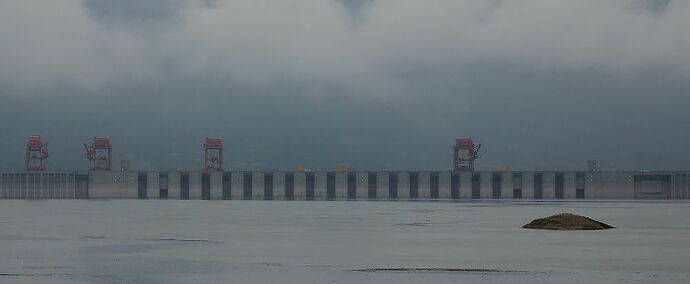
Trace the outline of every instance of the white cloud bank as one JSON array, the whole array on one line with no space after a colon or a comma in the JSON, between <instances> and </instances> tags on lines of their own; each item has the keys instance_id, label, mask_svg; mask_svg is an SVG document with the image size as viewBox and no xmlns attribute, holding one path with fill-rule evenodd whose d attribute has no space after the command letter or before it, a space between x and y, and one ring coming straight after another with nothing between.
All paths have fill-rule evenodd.
<instances>
[{"instance_id":1,"label":"white cloud bank","mask_svg":"<svg viewBox=\"0 0 690 284\"><path fill-rule=\"evenodd\" d=\"M274 1L265 0L191 1L179 7L179 11L167 18L122 18L122 22L107 22L90 12L82 1L0 0L0 82L9 90L36 90L41 93L55 85L74 86L98 93L99 89L110 84L191 77L215 78L234 84L260 85L275 82L303 83L317 93L324 88L344 89L351 93L371 96L405 94L412 83L405 74L425 72L455 76L455 72L483 62L524 65L548 70L595 69L623 76L650 68L682 80L690 79L690 1L672 1L661 12L649 9L639 0L602 1L594 0L471 1L451 0L377 0L365 5L360 17L354 18L339 1L310 0Z\"/></svg>"}]
</instances>

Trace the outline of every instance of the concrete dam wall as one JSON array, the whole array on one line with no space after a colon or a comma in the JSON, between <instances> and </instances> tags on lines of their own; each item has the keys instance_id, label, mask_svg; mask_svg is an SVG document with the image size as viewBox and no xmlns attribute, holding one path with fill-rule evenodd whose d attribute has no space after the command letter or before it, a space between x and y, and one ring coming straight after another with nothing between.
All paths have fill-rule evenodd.
<instances>
[{"instance_id":1,"label":"concrete dam wall","mask_svg":"<svg viewBox=\"0 0 690 284\"><path fill-rule=\"evenodd\" d=\"M96 171L74 172L0 172L1 199L181 199L226 200L230 199L255 200L354 200L465 199L646 199L661 200L690 198L690 171L599 171L595 172L579 171L532 171L494 172L486 171L464 172L438 171L368 171L346 172L311 171L303 172L281 171L235 171L215 172L193 171Z\"/></svg>"},{"instance_id":2,"label":"concrete dam wall","mask_svg":"<svg viewBox=\"0 0 690 284\"><path fill-rule=\"evenodd\" d=\"M89 179L88 171L80 173L74 172L25 172L0 172L0 198L5 199L79 199L88 197Z\"/></svg>"}]
</instances>

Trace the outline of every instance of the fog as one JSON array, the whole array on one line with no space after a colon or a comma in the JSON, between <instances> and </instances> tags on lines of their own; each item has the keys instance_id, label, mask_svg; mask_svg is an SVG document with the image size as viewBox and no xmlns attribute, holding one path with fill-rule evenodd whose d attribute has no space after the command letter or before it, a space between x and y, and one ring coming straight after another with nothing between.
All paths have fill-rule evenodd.
<instances>
[{"instance_id":1,"label":"fog","mask_svg":"<svg viewBox=\"0 0 690 284\"><path fill-rule=\"evenodd\" d=\"M0 3L0 169L22 168L26 135L40 134L48 141L51 153L48 164L51 169L87 168L82 145L98 134L113 137L115 160L129 159L133 168L199 168L203 136L219 136L225 140L227 168L281 169L300 164L313 169L329 169L338 164L361 169L450 169L453 139L469 135L483 145L478 169L495 169L505 166L521 169L582 169L589 158L599 160L602 169L687 169L690 111L690 1L544 1L402 1L398 0L268 1L247 0L65 1L11 0Z\"/></svg>"}]
</instances>

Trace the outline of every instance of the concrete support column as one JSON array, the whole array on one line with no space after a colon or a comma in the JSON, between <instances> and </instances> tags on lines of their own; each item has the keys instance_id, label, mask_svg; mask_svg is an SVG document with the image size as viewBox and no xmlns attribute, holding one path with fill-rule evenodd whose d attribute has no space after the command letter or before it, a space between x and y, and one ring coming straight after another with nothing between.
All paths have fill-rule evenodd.
<instances>
[{"instance_id":1,"label":"concrete support column","mask_svg":"<svg viewBox=\"0 0 690 284\"><path fill-rule=\"evenodd\" d=\"M4 173L0 173L0 197L1 199L5 199L7 198L6 183L6 174Z\"/></svg>"},{"instance_id":2,"label":"concrete support column","mask_svg":"<svg viewBox=\"0 0 690 284\"><path fill-rule=\"evenodd\" d=\"M586 172L585 175L585 199L597 199L599 195L598 196L599 186L599 172Z\"/></svg>"},{"instance_id":3,"label":"concrete support column","mask_svg":"<svg viewBox=\"0 0 690 284\"><path fill-rule=\"evenodd\" d=\"M687 197L687 175L683 174L677 174L678 179L679 179L677 187L678 191L677 199L686 199Z\"/></svg>"},{"instance_id":4,"label":"concrete support column","mask_svg":"<svg viewBox=\"0 0 690 284\"><path fill-rule=\"evenodd\" d=\"M8 173L5 177L5 181L6 187L5 185L6 193L6 198L9 199L14 199L14 173Z\"/></svg>"},{"instance_id":5,"label":"concrete support column","mask_svg":"<svg viewBox=\"0 0 690 284\"><path fill-rule=\"evenodd\" d=\"M492 179L493 172L481 172L480 181L480 195L481 199L491 199L492 197L493 186Z\"/></svg>"},{"instance_id":6,"label":"concrete support column","mask_svg":"<svg viewBox=\"0 0 690 284\"><path fill-rule=\"evenodd\" d=\"M54 182L53 180L54 186L54 198L60 198L61 196L59 192L59 190L64 182L62 179L62 178L64 174L60 173L55 173L54 176Z\"/></svg>"},{"instance_id":7,"label":"concrete support column","mask_svg":"<svg viewBox=\"0 0 690 284\"><path fill-rule=\"evenodd\" d=\"M419 176L418 197L420 199L430 199L431 195L430 184L430 172L419 172Z\"/></svg>"},{"instance_id":8,"label":"concrete support column","mask_svg":"<svg viewBox=\"0 0 690 284\"><path fill-rule=\"evenodd\" d=\"M47 174L43 173L37 173L35 179L35 193L34 198L39 199L43 199L47 198L45 194L47 193L47 185L45 184L48 178Z\"/></svg>"},{"instance_id":9,"label":"concrete support column","mask_svg":"<svg viewBox=\"0 0 690 284\"><path fill-rule=\"evenodd\" d=\"M44 199L44 178L45 174L39 173L37 174L36 185L36 193L35 198L40 199Z\"/></svg>"},{"instance_id":10,"label":"concrete support column","mask_svg":"<svg viewBox=\"0 0 690 284\"><path fill-rule=\"evenodd\" d=\"M123 177L120 175L108 175L104 172L98 171L90 171L90 197L94 199L105 198L120 198L120 193L124 190L120 184ZM55 179L54 198L59 199L63 199L63 192L64 174L56 174Z\"/></svg>"},{"instance_id":11,"label":"concrete support column","mask_svg":"<svg viewBox=\"0 0 690 284\"><path fill-rule=\"evenodd\" d=\"M78 194L77 190L77 186L76 173L72 172L70 172L68 176L70 181L71 200L72 199L76 199ZM42 187L40 177L37 177L37 189L41 187ZM37 194L42 194L39 192L37 192Z\"/></svg>"},{"instance_id":12,"label":"concrete support column","mask_svg":"<svg viewBox=\"0 0 690 284\"><path fill-rule=\"evenodd\" d=\"M678 173L673 176L675 176L674 180L676 192L674 199L686 199L687 197L687 193L686 195L687 189L687 175Z\"/></svg>"},{"instance_id":13,"label":"concrete support column","mask_svg":"<svg viewBox=\"0 0 690 284\"><path fill-rule=\"evenodd\" d=\"M576 199L576 183L575 179L576 177L576 173L574 172L565 172L564 175L564 199Z\"/></svg>"},{"instance_id":14,"label":"concrete support column","mask_svg":"<svg viewBox=\"0 0 690 284\"><path fill-rule=\"evenodd\" d=\"M399 172L398 175L398 199L404 200L405 199L409 199L409 172Z\"/></svg>"},{"instance_id":15,"label":"concrete support column","mask_svg":"<svg viewBox=\"0 0 690 284\"><path fill-rule=\"evenodd\" d=\"M29 199L35 199L36 197L36 178L37 174L28 174L27 176L26 191L26 198ZM67 183L67 198L70 198L69 193L69 175L66 176L68 176Z\"/></svg>"},{"instance_id":16,"label":"concrete support column","mask_svg":"<svg viewBox=\"0 0 690 284\"><path fill-rule=\"evenodd\" d=\"M23 199L28 199L30 198L32 183L32 179L33 175L31 174L26 173L24 174L23 175L23 179L21 197ZM65 187L65 191L64 198L66 199L68 198L67 191L67 184L68 184L67 180L67 176L65 173L65 182L64 180Z\"/></svg>"},{"instance_id":17,"label":"concrete support column","mask_svg":"<svg viewBox=\"0 0 690 284\"><path fill-rule=\"evenodd\" d=\"M12 199L13 197L14 178L14 174L10 173L9 173L4 176L4 180L3 181L5 185L4 190L6 199ZM52 183L54 186L54 175L52 175Z\"/></svg>"},{"instance_id":18,"label":"concrete support column","mask_svg":"<svg viewBox=\"0 0 690 284\"><path fill-rule=\"evenodd\" d=\"M16 178L17 183L15 185L15 198L18 199L22 199L26 198L26 174L18 173L20 174L16 174ZM64 174L60 174L60 199L64 199L65 197L65 176Z\"/></svg>"},{"instance_id":19,"label":"concrete support column","mask_svg":"<svg viewBox=\"0 0 690 284\"><path fill-rule=\"evenodd\" d=\"M47 198L48 191L47 182L48 178L48 174L40 174L39 183L39 189L38 198L45 199ZM75 193L76 191L76 185L75 187ZM76 193L75 196L76 198Z\"/></svg>"},{"instance_id":20,"label":"concrete support column","mask_svg":"<svg viewBox=\"0 0 690 284\"><path fill-rule=\"evenodd\" d=\"M683 197L683 199L686 199L690 198L690 175L687 173L685 173L685 194Z\"/></svg>"},{"instance_id":21,"label":"concrete support column","mask_svg":"<svg viewBox=\"0 0 690 284\"><path fill-rule=\"evenodd\" d=\"M27 185L25 189L24 199L32 199L34 194L34 182L35 174L26 174L27 180Z\"/></svg>"},{"instance_id":22,"label":"concrete support column","mask_svg":"<svg viewBox=\"0 0 690 284\"><path fill-rule=\"evenodd\" d=\"M74 173L72 173L68 175L70 184L70 197L71 199L75 199L76 197L76 177Z\"/></svg>"},{"instance_id":23,"label":"concrete support column","mask_svg":"<svg viewBox=\"0 0 690 284\"><path fill-rule=\"evenodd\" d=\"M14 186L12 194L13 198L14 199L21 199L22 197L22 178L23 174L18 173L14 173ZM59 187L63 184L62 180L60 180ZM58 192L57 196L61 196ZM62 177L62 175L59 176Z\"/></svg>"},{"instance_id":24,"label":"concrete support column","mask_svg":"<svg viewBox=\"0 0 690 284\"><path fill-rule=\"evenodd\" d=\"M47 173L49 174L45 174L44 179L45 184L44 187L45 198L50 199L54 198L53 197L54 179L55 173ZM4 179L3 182L6 190L7 188L7 175L4 175ZM5 198L8 196L6 192Z\"/></svg>"},{"instance_id":25,"label":"concrete support column","mask_svg":"<svg viewBox=\"0 0 690 284\"><path fill-rule=\"evenodd\" d=\"M439 175L439 199L450 199L451 197L451 173L449 172L440 172Z\"/></svg>"},{"instance_id":26,"label":"concrete support column","mask_svg":"<svg viewBox=\"0 0 690 284\"><path fill-rule=\"evenodd\" d=\"M42 196L44 199L49 199L50 197L51 183L51 179L52 173L45 173L47 174L43 174L42 181L43 185L42 186L43 189Z\"/></svg>"},{"instance_id":27,"label":"concrete support column","mask_svg":"<svg viewBox=\"0 0 690 284\"><path fill-rule=\"evenodd\" d=\"M48 178L48 174L44 173L42 173L41 175L40 173L39 184L39 192L37 198L45 199L48 198L48 189L47 184ZM0 183L1 185L1 180Z\"/></svg>"},{"instance_id":28,"label":"concrete support column","mask_svg":"<svg viewBox=\"0 0 690 284\"><path fill-rule=\"evenodd\" d=\"M555 173L553 172L544 172L543 179L543 198L546 199L555 199Z\"/></svg>"},{"instance_id":29,"label":"concrete support column","mask_svg":"<svg viewBox=\"0 0 690 284\"><path fill-rule=\"evenodd\" d=\"M221 172L213 172L211 173L210 174L210 199L213 200L221 200L223 199L222 190L223 185L222 181L223 173Z\"/></svg>"},{"instance_id":30,"label":"concrete support column","mask_svg":"<svg viewBox=\"0 0 690 284\"><path fill-rule=\"evenodd\" d=\"M8 198L11 199L16 199L17 197L17 191L19 182L19 178L17 174L15 173L11 173L10 176L10 184L8 194ZM57 181L55 182L56 186L56 191L55 195L57 199L58 194L57 193Z\"/></svg>"},{"instance_id":31,"label":"concrete support column","mask_svg":"<svg viewBox=\"0 0 690 284\"><path fill-rule=\"evenodd\" d=\"M201 172L197 171L190 171L189 174L190 178L189 193L189 199L192 200L200 200L201 198Z\"/></svg>"},{"instance_id":32,"label":"concrete support column","mask_svg":"<svg viewBox=\"0 0 690 284\"><path fill-rule=\"evenodd\" d=\"M264 173L262 172L253 171L252 174L252 199L255 200L263 200L264 198Z\"/></svg>"},{"instance_id":33,"label":"concrete support column","mask_svg":"<svg viewBox=\"0 0 690 284\"><path fill-rule=\"evenodd\" d=\"M7 174L3 173L0 173L0 198L5 199L7 199L7 190L6 183L7 177L6 179Z\"/></svg>"},{"instance_id":34,"label":"concrete support column","mask_svg":"<svg viewBox=\"0 0 690 284\"><path fill-rule=\"evenodd\" d=\"M159 189L159 172L148 172L146 173L147 181L147 191L146 193L147 199L159 199L160 190Z\"/></svg>"},{"instance_id":35,"label":"concrete support column","mask_svg":"<svg viewBox=\"0 0 690 284\"><path fill-rule=\"evenodd\" d=\"M306 200L306 173L304 172L295 172L294 175L294 200Z\"/></svg>"},{"instance_id":36,"label":"concrete support column","mask_svg":"<svg viewBox=\"0 0 690 284\"><path fill-rule=\"evenodd\" d=\"M172 171L168 173L168 199L180 199L180 173L177 171Z\"/></svg>"},{"instance_id":37,"label":"concrete support column","mask_svg":"<svg viewBox=\"0 0 690 284\"><path fill-rule=\"evenodd\" d=\"M523 185L522 190L523 199L534 199L534 172L522 172Z\"/></svg>"},{"instance_id":38,"label":"concrete support column","mask_svg":"<svg viewBox=\"0 0 690 284\"><path fill-rule=\"evenodd\" d=\"M58 176L57 180L57 192L56 196L60 199L64 199L65 197L65 191L64 189L66 185L66 175L61 173L56 175ZM15 188L21 191L17 193L20 199L23 193L21 192L22 188L21 181L21 175L19 180L16 180L19 182L18 187Z\"/></svg>"},{"instance_id":39,"label":"concrete support column","mask_svg":"<svg viewBox=\"0 0 690 284\"><path fill-rule=\"evenodd\" d=\"M683 181L684 179L684 187L683 192L682 199L688 199L690 196L690 174L689 176L686 172L683 176L684 176Z\"/></svg>"},{"instance_id":40,"label":"concrete support column","mask_svg":"<svg viewBox=\"0 0 690 284\"><path fill-rule=\"evenodd\" d=\"M60 192L62 184L62 177L63 175L59 173L56 173L54 179L54 198L59 199L61 198ZM11 192L10 196L13 198L19 198L17 197L18 195L17 191L19 188L19 182L20 182L18 174L13 174L13 181L14 185Z\"/></svg>"},{"instance_id":41,"label":"concrete support column","mask_svg":"<svg viewBox=\"0 0 690 284\"><path fill-rule=\"evenodd\" d=\"M18 174L19 178L19 183L17 189L18 189L17 194L17 199L25 199L26 197L26 193L27 175L25 174ZM64 199L65 197L65 189L66 179L64 174L60 174L62 178L60 183L61 189L60 199Z\"/></svg>"},{"instance_id":42,"label":"concrete support column","mask_svg":"<svg viewBox=\"0 0 690 284\"><path fill-rule=\"evenodd\" d=\"M314 193L314 199L317 200L326 200L327 198L327 173L325 172L315 172L314 175L315 180Z\"/></svg>"},{"instance_id":43,"label":"concrete support column","mask_svg":"<svg viewBox=\"0 0 690 284\"><path fill-rule=\"evenodd\" d=\"M686 173L684 174L683 175L683 183L684 187L682 188L683 192L682 196L680 197L683 199L688 199L689 196L690 198L690 176Z\"/></svg>"},{"instance_id":44,"label":"concrete support column","mask_svg":"<svg viewBox=\"0 0 690 284\"><path fill-rule=\"evenodd\" d=\"M124 186L125 190L124 189L123 193L125 196L125 198L136 199L138 198L138 172L135 172L129 171L125 173ZM65 178L68 179L68 177L66 174ZM68 194L68 192L66 189L65 193ZM68 198L67 195L63 198Z\"/></svg>"},{"instance_id":45,"label":"concrete support column","mask_svg":"<svg viewBox=\"0 0 690 284\"><path fill-rule=\"evenodd\" d=\"M285 200L286 193L285 192L286 187L285 182L285 172L281 171L275 171L277 172L273 172L273 199L276 200Z\"/></svg>"},{"instance_id":46,"label":"concrete support column","mask_svg":"<svg viewBox=\"0 0 690 284\"><path fill-rule=\"evenodd\" d=\"M67 175L62 173L57 176L61 177L59 179L58 187L59 189L58 198L63 199L67 198L66 195L67 189L66 191L67 185ZM19 179L19 187L16 188L19 189L18 198L22 198L24 195L23 191L25 186L23 181L21 180L26 177L25 176L24 174L20 174Z\"/></svg>"},{"instance_id":47,"label":"concrete support column","mask_svg":"<svg viewBox=\"0 0 690 284\"><path fill-rule=\"evenodd\" d=\"M19 191L20 189L20 175L15 173L13 173L12 175L11 173L12 185L10 188L10 198L13 199L18 199L20 195ZM57 200L59 197L59 190L58 177L61 175L56 174L55 189L55 196Z\"/></svg>"},{"instance_id":48,"label":"concrete support column","mask_svg":"<svg viewBox=\"0 0 690 284\"><path fill-rule=\"evenodd\" d=\"M20 199L25 199L27 198L28 176L27 174L20 174L19 200ZM62 189L61 194L62 192L61 197L62 199L66 199L66 175L62 174L63 178L61 181L61 187Z\"/></svg>"},{"instance_id":49,"label":"concrete support column","mask_svg":"<svg viewBox=\"0 0 690 284\"><path fill-rule=\"evenodd\" d=\"M680 187L681 178L679 174L677 174L671 173L671 177L670 192L670 199L679 199L680 197L680 193L681 193L679 189Z\"/></svg>"},{"instance_id":50,"label":"concrete support column","mask_svg":"<svg viewBox=\"0 0 690 284\"><path fill-rule=\"evenodd\" d=\"M503 172L501 175L501 199L513 199L513 176L512 172Z\"/></svg>"},{"instance_id":51,"label":"concrete support column","mask_svg":"<svg viewBox=\"0 0 690 284\"><path fill-rule=\"evenodd\" d=\"M357 172L357 180L356 195L357 199L368 199L368 172Z\"/></svg>"},{"instance_id":52,"label":"concrete support column","mask_svg":"<svg viewBox=\"0 0 690 284\"><path fill-rule=\"evenodd\" d=\"M26 177L26 186L24 189L23 199L32 199L33 197L33 189L34 185L33 181L34 177L34 174L28 174L27 172Z\"/></svg>"},{"instance_id":53,"label":"concrete support column","mask_svg":"<svg viewBox=\"0 0 690 284\"><path fill-rule=\"evenodd\" d=\"M17 174L16 175L15 194L15 198L17 199L21 199L25 198L26 179L26 175L21 173ZM60 174L60 180L59 185L60 191L59 195L58 195L60 199L64 199L65 193L65 179L64 174Z\"/></svg>"},{"instance_id":54,"label":"concrete support column","mask_svg":"<svg viewBox=\"0 0 690 284\"><path fill-rule=\"evenodd\" d=\"M30 199L38 199L40 195L39 194L39 190L40 182L39 184L40 178L40 174L36 173L30 175L30 184L29 189L30 191L28 195Z\"/></svg>"},{"instance_id":55,"label":"concrete support column","mask_svg":"<svg viewBox=\"0 0 690 284\"><path fill-rule=\"evenodd\" d=\"M389 197L389 187L388 189L389 181L389 173L387 172L377 172L377 188L376 199L383 200L388 199Z\"/></svg>"},{"instance_id":56,"label":"concrete support column","mask_svg":"<svg viewBox=\"0 0 690 284\"><path fill-rule=\"evenodd\" d=\"M44 199L48 199L49 197L49 173L43 173L41 176L41 198ZM2 178L0 174L0 187L2 183Z\"/></svg>"},{"instance_id":57,"label":"concrete support column","mask_svg":"<svg viewBox=\"0 0 690 284\"><path fill-rule=\"evenodd\" d=\"M22 194L22 199L29 199L33 198L33 184L34 174L23 174L26 178L26 185ZM64 198L68 198L70 197L66 197Z\"/></svg>"},{"instance_id":58,"label":"concrete support column","mask_svg":"<svg viewBox=\"0 0 690 284\"><path fill-rule=\"evenodd\" d=\"M347 173L345 172L336 172L335 177L335 195L337 200L343 200L347 199Z\"/></svg>"},{"instance_id":59,"label":"concrete support column","mask_svg":"<svg viewBox=\"0 0 690 284\"><path fill-rule=\"evenodd\" d=\"M244 176L244 172L238 171L234 171L232 172L231 173L231 185L232 183L231 192L231 199L236 200L241 200L244 198L243 194Z\"/></svg>"},{"instance_id":60,"label":"concrete support column","mask_svg":"<svg viewBox=\"0 0 690 284\"><path fill-rule=\"evenodd\" d=\"M30 193L32 185L32 174L25 173L23 179L24 181L22 185L22 189L21 198L24 199L29 199L31 193ZM68 198L67 191L67 184L68 184L67 180L67 176L65 173L65 191L64 198L66 199Z\"/></svg>"},{"instance_id":61,"label":"concrete support column","mask_svg":"<svg viewBox=\"0 0 690 284\"><path fill-rule=\"evenodd\" d=\"M49 191L48 184L47 185L48 179L49 179L48 174L41 174L40 183L41 183L40 188L41 188L40 197L41 198L45 199L48 198Z\"/></svg>"},{"instance_id":62,"label":"concrete support column","mask_svg":"<svg viewBox=\"0 0 690 284\"><path fill-rule=\"evenodd\" d=\"M621 175L622 182L623 192L620 197L617 197L617 199L633 199L635 198L634 177L631 173L625 173Z\"/></svg>"},{"instance_id":63,"label":"concrete support column","mask_svg":"<svg viewBox=\"0 0 690 284\"><path fill-rule=\"evenodd\" d=\"M54 173L49 175L49 190L48 194L49 198L54 199L55 199L57 195L56 193L57 185L56 186L57 173ZM89 177L89 186L91 183L91 177ZM8 191L8 198L10 198L10 194ZM91 191L91 188L89 188L89 191Z\"/></svg>"},{"instance_id":64,"label":"concrete support column","mask_svg":"<svg viewBox=\"0 0 690 284\"><path fill-rule=\"evenodd\" d=\"M32 182L31 183L32 178L32 174L25 173L23 176L24 181L22 185L21 199L28 199L30 198ZM65 190L65 200L67 197L67 193L66 195L67 190ZM67 182L65 179L65 184L66 186Z\"/></svg>"},{"instance_id":65,"label":"concrete support column","mask_svg":"<svg viewBox=\"0 0 690 284\"><path fill-rule=\"evenodd\" d=\"M17 174L11 173L9 179L8 195L8 199L15 199L16 186L17 182L16 175ZM57 194L54 195L57 196Z\"/></svg>"},{"instance_id":66,"label":"concrete support column","mask_svg":"<svg viewBox=\"0 0 690 284\"><path fill-rule=\"evenodd\" d=\"M14 199L14 195L15 177L14 179L15 174L14 173L10 173L5 176L5 181L6 187L5 185L6 194L6 198L9 199ZM52 182L53 186L55 185L55 176L54 174L53 177ZM53 196L55 196L54 192L53 191Z\"/></svg>"},{"instance_id":67,"label":"concrete support column","mask_svg":"<svg viewBox=\"0 0 690 284\"><path fill-rule=\"evenodd\" d=\"M468 199L468 200L472 198L472 173L470 172L459 172L460 177L459 194L460 199Z\"/></svg>"}]
</instances>

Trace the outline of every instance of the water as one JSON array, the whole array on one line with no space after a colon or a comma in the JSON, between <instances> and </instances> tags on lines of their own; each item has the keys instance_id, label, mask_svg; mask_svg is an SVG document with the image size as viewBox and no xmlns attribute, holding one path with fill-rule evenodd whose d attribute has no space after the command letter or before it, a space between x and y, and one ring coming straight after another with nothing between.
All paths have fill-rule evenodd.
<instances>
[{"instance_id":1,"label":"water","mask_svg":"<svg viewBox=\"0 0 690 284\"><path fill-rule=\"evenodd\" d=\"M228 201L120 200L103 201L87 200L44 200L40 201L0 200L0 283L351 283L477 283L690 283L690 202L530 202L494 203L410 202ZM530 220L561 212L583 214L618 227L614 230L578 232L529 230L519 228ZM355 270L373 268L441 268L488 269L497 271L464 271L364 272Z\"/></svg>"}]
</instances>

